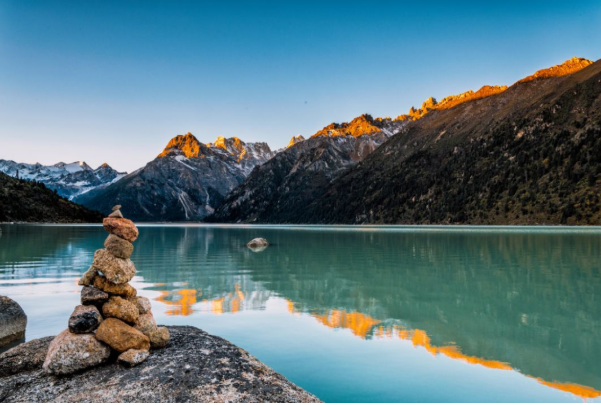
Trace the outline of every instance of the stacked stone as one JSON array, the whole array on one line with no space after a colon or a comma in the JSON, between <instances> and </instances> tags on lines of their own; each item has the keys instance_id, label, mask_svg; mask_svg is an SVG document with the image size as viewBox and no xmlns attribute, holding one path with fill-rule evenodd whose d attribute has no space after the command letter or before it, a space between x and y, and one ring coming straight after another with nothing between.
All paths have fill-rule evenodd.
<instances>
[{"instance_id":1,"label":"stacked stone","mask_svg":"<svg viewBox=\"0 0 601 405\"><path fill-rule=\"evenodd\" d=\"M105 362L114 352L119 363L134 367L148 358L150 348L160 348L165 346L169 339L169 330L165 327L158 327L151 311L151 304L147 298L138 296L135 288L128 283L136 274L136 268L130 258L134 248L132 243L138 238L138 229L132 221L124 218L120 210L121 206L116 205L109 216L103 220L103 226L109 234L104 243L105 248L95 251L92 265L79 280L79 284L83 286L81 293L81 304L76 307L69 319L68 328L56 337L50 345L43 367L46 372L53 374L67 374Z\"/></svg>"}]
</instances>

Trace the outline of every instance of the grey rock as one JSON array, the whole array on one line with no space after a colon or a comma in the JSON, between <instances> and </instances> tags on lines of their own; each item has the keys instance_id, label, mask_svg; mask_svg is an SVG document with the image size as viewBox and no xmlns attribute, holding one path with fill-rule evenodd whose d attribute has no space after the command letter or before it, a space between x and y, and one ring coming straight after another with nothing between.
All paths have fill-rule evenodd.
<instances>
[{"instance_id":1,"label":"grey rock","mask_svg":"<svg viewBox=\"0 0 601 405\"><path fill-rule=\"evenodd\" d=\"M109 300L109 294L97 288L90 286L83 286L81 293L81 301L82 305L95 305L96 307L100 307Z\"/></svg>"},{"instance_id":2,"label":"grey rock","mask_svg":"<svg viewBox=\"0 0 601 405\"><path fill-rule=\"evenodd\" d=\"M117 360L122 364L132 367L137 365L141 363L147 359L150 354L148 350L129 349L118 356Z\"/></svg>"},{"instance_id":3,"label":"grey rock","mask_svg":"<svg viewBox=\"0 0 601 405\"><path fill-rule=\"evenodd\" d=\"M138 319L133 326L133 327L141 332L145 335L150 338L152 332L154 332L157 327L157 325L152 313L150 311L146 313L139 315Z\"/></svg>"},{"instance_id":4,"label":"grey rock","mask_svg":"<svg viewBox=\"0 0 601 405\"><path fill-rule=\"evenodd\" d=\"M269 244L269 243L266 239L262 238L254 238L254 239L249 242L248 242L246 246L252 249L262 248L266 248Z\"/></svg>"},{"instance_id":5,"label":"grey rock","mask_svg":"<svg viewBox=\"0 0 601 405\"><path fill-rule=\"evenodd\" d=\"M145 297L139 296L131 298L127 298L129 300L136 305L140 314L141 315L145 314L151 311L151 304L149 299Z\"/></svg>"},{"instance_id":6,"label":"grey rock","mask_svg":"<svg viewBox=\"0 0 601 405\"><path fill-rule=\"evenodd\" d=\"M24 338L27 322L27 317L20 305L16 302L8 297L4 296L0 296L0 347L8 344L14 341Z\"/></svg>"},{"instance_id":7,"label":"grey rock","mask_svg":"<svg viewBox=\"0 0 601 405\"><path fill-rule=\"evenodd\" d=\"M69 330L73 333L80 334L93 332L103 320L101 315L97 308L93 305L77 305L69 319L68 324Z\"/></svg>"},{"instance_id":8,"label":"grey rock","mask_svg":"<svg viewBox=\"0 0 601 405\"><path fill-rule=\"evenodd\" d=\"M109 215L108 216L108 217L113 218L124 218L124 217L120 210L115 210Z\"/></svg>"},{"instance_id":9,"label":"grey rock","mask_svg":"<svg viewBox=\"0 0 601 405\"><path fill-rule=\"evenodd\" d=\"M50 342L54 339L54 336L50 336L39 339L36 339L16 346L5 352L0 354L0 378L18 373L30 371L39 370L42 366L46 356Z\"/></svg>"},{"instance_id":10,"label":"grey rock","mask_svg":"<svg viewBox=\"0 0 601 405\"><path fill-rule=\"evenodd\" d=\"M42 367L45 372L49 374L62 375L70 374L102 363L109 358L111 351L109 347L95 338L94 334L75 334L66 329L54 338L48 347L48 351Z\"/></svg>"},{"instance_id":11,"label":"grey rock","mask_svg":"<svg viewBox=\"0 0 601 405\"><path fill-rule=\"evenodd\" d=\"M165 347L168 343L170 339L170 334L168 328L160 326L150 331L149 340L150 338L150 345L153 349Z\"/></svg>"},{"instance_id":12,"label":"grey rock","mask_svg":"<svg viewBox=\"0 0 601 405\"><path fill-rule=\"evenodd\" d=\"M115 257L122 259L129 259L132 253L134 248L133 244L126 240L121 238L118 236L110 233L104 243L104 245L106 250Z\"/></svg>"},{"instance_id":13,"label":"grey rock","mask_svg":"<svg viewBox=\"0 0 601 405\"><path fill-rule=\"evenodd\" d=\"M113 363L107 363L64 378L46 375L41 370L29 371L19 371L12 375L0 378L0 401L5 402L221 402L320 402L317 398L293 384L243 350L223 339L208 334L194 327L168 327L172 338L166 348L152 352L146 361L134 368L125 368Z\"/></svg>"}]
</instances>

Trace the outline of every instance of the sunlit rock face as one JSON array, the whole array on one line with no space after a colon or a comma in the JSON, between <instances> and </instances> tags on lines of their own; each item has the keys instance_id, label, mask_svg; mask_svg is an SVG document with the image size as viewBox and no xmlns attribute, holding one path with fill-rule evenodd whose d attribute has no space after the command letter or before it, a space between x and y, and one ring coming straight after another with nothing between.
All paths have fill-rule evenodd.
<instances>
[{"instance_id":1,"label":"sunlit rock face","mask_svg":"<svg viewBox=\"0 0 601 405\"><path fill-rule=\"evenodd\" d=\"M544 78L555 77L559 77L571 74L583 69L590 65L594 62L584 58L574 57L568 60L567 60L561 64L553 66L549 68L539 70L532 75L528 76L521 80L517 83L522 83L539 79Z\"/></svg>"},{"instance_id":2,"label":"sunlit rock face","mask_svg":"<svg viewBox=\"0 0 601 405\"><path fill-rule=\"evenodd\" d=\"M61 162L50 166L46 166L39 163L31 164L23 163L19 163L9 160L4 160L0 159L0 171L10 176L27 180L31 180L41 182L49 188L55 191L64 198L72 199L87 192L114 182L126 175L126 172L118 172L106 163L103 164L96 169L92 168L83 161L75 162L68 164Z\"/></svg>"},{"instance_id":3,"label":"sunlit rock face","mask_svg":"<svg viewBox=\"0 0 601 405\"><path fill-rule=\"evenodd\" d=\"M125 215L138 221L200 221L213 212L229 192L246 178L254 167L270 159L274 154L266 143L246 143L237 138L228 138L220 137L213 143L204 144L190 133L172 138L163 151L151 162L117 182L95 193L89 193L76 201L103 212L110 212L111 205L118 203L126 207Z\"/></svg>"},{"instance_id":4,"label":"sunlit rock face","mask_svg":"<svg viewBox=\"0 0 601 405\"><path fill-rule=\"evenodd\" d=\"M302 135L298 134L300 135L293 136L287 146L288 147L290 147L296 144L305 140L305 139Z\"/></svg>"},{"instance_id":5,"label":"sunlit rock face","mask_svg":"<svg viewBox=\"0 0 601 405\"><path fill-rule=\"evenodd\" d=\"M408 113L400 115L395 119L399 121L412 120L417 120L421 118L431 111L449 109L463 103L488 97L501 93L508 89L507 85L497 86L485 85L475 92L472 90L455 95L448 96L439 101L432 97L423 102L421 108L418 109L411 107ZM575 73L591 65L593 62L584 58L573 57L561 64L537 71L532 75L525 77L516 83L523 83L545 78L560 77Z\"/></svg>"}]
</instances>

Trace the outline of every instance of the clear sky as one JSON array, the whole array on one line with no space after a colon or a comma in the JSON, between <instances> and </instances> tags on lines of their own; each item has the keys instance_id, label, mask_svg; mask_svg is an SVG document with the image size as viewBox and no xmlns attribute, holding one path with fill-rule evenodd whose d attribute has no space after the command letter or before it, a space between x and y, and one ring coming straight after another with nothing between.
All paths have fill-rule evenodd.
<instances>
[{"instance_id":1,"label":"clear sky","mask_svg":"<svg viewBox=\"0 0 601 405\"><path fill-rule=\"evenodd\" d=\"M118 170L133 171L154 158L174 135L191 131L203 142L213 141L218 135L237 136L246 141L267 141L273 149L284 146L294 134L310 135L331 122L344 122L366 112L376 116L397 116L430 96L440 98L489 84L511 84L534 71L579 55L594 60L601 58L601 1L486 2L288 1L104 1L0 0L0 158L47 164L84 160L94 167L106 161Z\"/></svg>"}]
</instances>

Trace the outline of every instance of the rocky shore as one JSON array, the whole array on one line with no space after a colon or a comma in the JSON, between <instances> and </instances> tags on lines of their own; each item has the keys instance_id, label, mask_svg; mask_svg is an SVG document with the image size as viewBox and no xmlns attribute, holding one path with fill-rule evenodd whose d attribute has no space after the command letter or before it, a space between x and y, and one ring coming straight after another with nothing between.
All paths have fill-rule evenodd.
<instances>
[{"instance_id":1,"label":"rocky shore","mask_svg":"<svg viewBox=\"0 0 601 405\"><path fill-rule=\"evenodd\" d=\"M320 402L316 397L296 386L243 350L223 339L209 334L197 328L186 326L170 326L169 331L171 337L166 347L160 350L152 350L146 361L133 368L112 361L66 376L58 376L45 373L41 368L52 337L34 340L20 345L0 355L0 402L248 402Z\"/></svg>"}]
</instances>

